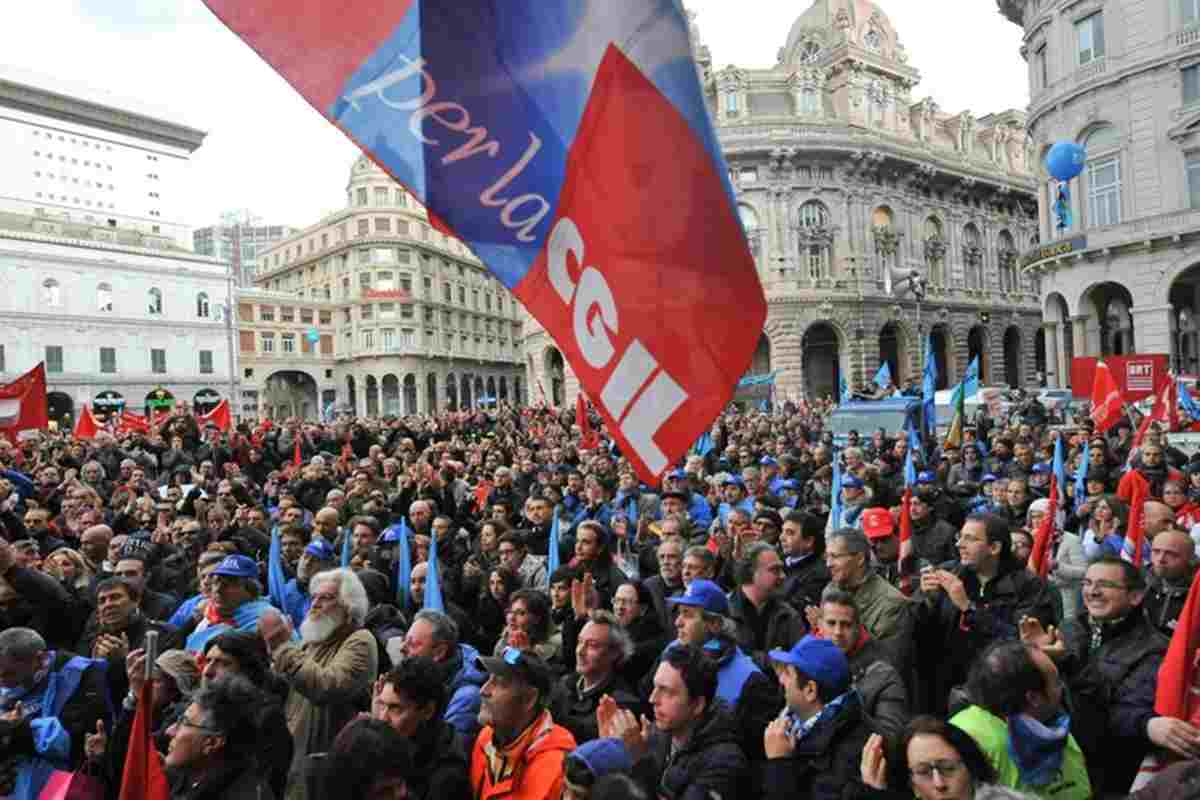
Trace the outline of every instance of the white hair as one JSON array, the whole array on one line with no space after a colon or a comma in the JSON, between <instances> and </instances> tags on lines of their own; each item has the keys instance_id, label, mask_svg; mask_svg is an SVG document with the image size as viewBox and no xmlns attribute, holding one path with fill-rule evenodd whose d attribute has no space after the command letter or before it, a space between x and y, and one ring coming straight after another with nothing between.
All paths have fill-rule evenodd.
<instances>
[{"instance_id":1,"label":"white hair","mask_svg":"<svg viewBox=\"0 0 1200 800\"><path fill-rule=\"evenodd\" d=\"M343 567L320 572L313 576L309 583L310 596L315 595L319 587L327 583L338 583L338 602L345 610L351 622L358 626L362 626L369 609L369 603L365 588L358 577L351 569Z\"/></svg>"}]
</instances>

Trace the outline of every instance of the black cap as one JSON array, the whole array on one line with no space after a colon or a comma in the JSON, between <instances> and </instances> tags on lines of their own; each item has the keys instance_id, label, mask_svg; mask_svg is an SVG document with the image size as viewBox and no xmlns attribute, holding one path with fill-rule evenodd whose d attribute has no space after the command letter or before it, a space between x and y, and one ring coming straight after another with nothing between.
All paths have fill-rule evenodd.
<instances>
[{"instance_id":1,"label":"black cap","mask_svg":"<svg viewBox=\"0 0 1200 800\"><path fill-rule=\"evenodd\" d=\"M476 666L490 674L511 678L516 678L537 689L544 698L549 692L552 680L552 673L546 662L531 652L523 651L513 647L506 647L499 657L480 657L476 659Z\"/></svg>"}]
</instances>

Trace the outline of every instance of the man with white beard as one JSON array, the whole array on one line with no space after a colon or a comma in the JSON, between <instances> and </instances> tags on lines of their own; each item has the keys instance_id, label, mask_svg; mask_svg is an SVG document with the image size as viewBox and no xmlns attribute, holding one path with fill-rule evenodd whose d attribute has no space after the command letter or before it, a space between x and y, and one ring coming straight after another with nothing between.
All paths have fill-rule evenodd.
<instances>
[{"instance_id":1,"label":"man with white beard","mask_svg":"<svg viewBox=\"0 0 1200 800\"><path fill-rule=\"evenodd\" d=\"M362 626L368 610L368 598L361 582L351 569L339 568L318 573L310 581L311 606L300 628L301 643L292 642L292 625L276 610L260 618L259 633L270 651L274 670L290 687L285 710L294 743L294 754L286 800L304 800L307 796L303 770L307 755L329 750L338 732L360 709L369 707L372 687L377 677L378 658L374 636Z\"/></svg>"}]
</instances>

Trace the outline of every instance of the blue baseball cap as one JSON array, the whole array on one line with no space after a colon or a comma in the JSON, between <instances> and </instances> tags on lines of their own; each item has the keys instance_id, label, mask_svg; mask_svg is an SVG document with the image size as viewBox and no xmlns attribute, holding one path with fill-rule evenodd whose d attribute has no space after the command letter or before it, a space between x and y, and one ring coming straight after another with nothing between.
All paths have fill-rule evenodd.
<instances>
[{"instance_id":1,"label":"blue baseball cap","mask_svg":"<svg viewBox=\"0 0 1200 800\"><path fill-rule=\"evenodd\" d=\"M792 666L827 690L841 692L850 684L850 674L848 662L845 655L832 641L808 634L789 650L769 650L769 657L774 661Z\"/></svg>"},{"instance_id":2,"label":"blue baseball cap","mask_svg":"<svg viewBox=\"0 0 1200 800\"><path fill-rule=\"evenodd\" d=\"M735 475L731 475L722 480L722 486L734 485L739 487L744 488L745 484L741 477Z\"/></svg>"},{"instance_id":3,"label":"blue baseball cap","mask_svg":"<svg viewBox=\"0 0 1200 800\"><path fill-rule=\"evenodd\" d=\"M241 555L229 555L218 564L211 574L236 578L257 578L259 574L257 563L249 557Z\"/></svg>"},{"instance_id":4,"label":"blue baseball cap","mask_svg":"<svg viewBox=\"0 0 1200 800\"><path fill-rule=\"evenodd\" d=\"M1036 463L1032 469L1032 473L1043 474L1048 474L1052 472L1052 468L1049 464L1043 463Z\"/></svg>"},{"instance_id":5,"label":"blue baseball cap","mask_svg":"<svg viewBox=\"0 0 1200 800\"><path fill-rule=\"evenodd\" d=\"M778 462L773 457L769 456L763 456L759 462L760 466L778 466Z\"/></svg>"},{"instance_id":6,"label":"blue baseball cap","mask_svg":"<svg viewBox=\"0 0 1200 800\"><path fill-rule=\"evenodd\" d=\"M335 558L335 552L332 546L326 541L322 539L315 539L305 547L304 552L322 561L333 561Z\"/></svg>"},{"instance_id":7,"label":"blue baseball cap","mask_svg":"<svg viewBox=\"0 0 1200 800\"><path fill-rule=\"evenodd\" d=\"M778 485L781 490L795 490L799 488L797 481L791 479L787 479L779 483Z\"/></svg>"},{"instance_id":8,"label":"blue baseball cap","mask_svg":"<svg viewBox=\"0 0 1200 800\"><path fill-rule=\"evenodd\" d=\"M986 483L995 482L998 480L997 476L991 473L985 473L981 479L981 483Z\"/></svg>"},{"instance_id":9,"label":"blue baseball cap","mask_svg":"<svg viewBox=\"0 0 1200 800\"><path fill-rule=\"evenodd\" d=\"M580 745L568 755L568 758L577 758L587 767L594 777L598 779L610 774L627 772L633 769L633 761L622 740L611 737L590 740Z\"/></svg>"},{"instance_id":10,"label":"blue baseball cap","mask_svg":"<svg viewBox=\"0 0 1200 800\"><path fill-rule=\"evenodd\" d=\"M845 489L846 488L860 489L864 488L864 483L856 477L852 475L842 476L841 483L841 488Z\"/></svg>"},{"instance_id":11,"label":"blue baseball cap","mask_svg":"<svg viewBox=\"0 0 1200 800\"><path fill-rule=\"evenodd\" d=\"M931 471L921 471L917 476L917 483L922 484L930 484L936 482L936 474Z\"/></svg>"},{"instance_id":12,"label":"blue baseball cap","mask_svg":"<svg viewBox=\"0 0 1200 800\"><path fill-rule=\"evenodd\" d=\"M683 595L667 599L669 604L676 605L683 605L702 608L705 612L728 615L729 610L729 602L724 592L715 582L705 579L697 579L692 581Z\"/></svg>"},{"instance_id":13,"label":"blue baseball cap","mask_svg":"<svg viewBox=\"0 0 1200 800\"><path fill-rule=\"evenodd\" d=\"M686 479L687 475L686 471L682 469L675 469L669 473L667 477L674 479Z\"/></svg>"}]
</instances>

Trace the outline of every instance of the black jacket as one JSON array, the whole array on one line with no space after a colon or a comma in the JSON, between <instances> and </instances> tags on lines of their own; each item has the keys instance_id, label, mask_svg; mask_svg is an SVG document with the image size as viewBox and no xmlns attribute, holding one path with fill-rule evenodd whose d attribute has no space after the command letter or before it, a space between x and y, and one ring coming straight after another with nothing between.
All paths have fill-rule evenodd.
<instances>
[{"instance_id":1,"label":"black jacket","mask_svg":"<svg viewBox=\"0 0 1200 800\"><path fill-rule=\"evenodd\" d=\"M874 640L868 639L848 659L853 681L862 701L862 711L872 724L872 728L890 740L896 739L910 718L908 695L905 682L898 670L888 659L890 652Z\"/></svg>"},{"instance_id":2,"label":"black jacket","mask_svg":"<svg viewBox=\"0 0 1200 800\"><path fill-rule=\"evenodd\" d=\"M74 638L78 632L79 607L69 591L54 578L39 571L13 565L3 576L17 594L18 600L14 606L0 611L0 629L23 626L34 629L42 635L50 649L72 649L75 644ZM81 654L91 656L89 650Z\"/></svg>"},{"instance_id":3,"label":"black jacket","mask_svg":"<svg viewBox=\"0 0 1200 800\"><path fill-rule=\"evenodd\" d=\"M651 797L663 797L672 800L707 800L714 795L723 798L738 798L748 774L748 763L738 743L734 723L724 706L719 701L704 717L685 745L672 755L672 736L657 731L651 735L649 753L635 764L632 775Z\"/></svg>"},{"instance_id":4,"label":"black jacket","mask_svg":"<svg viewBox=\"0 0 1200 800\"><path fill-rule=\"evenodd\" d=\"M973 611L961 612L944 591L939 591L918 605L918 644L919 674L923 676L922 686L930 692L922 702L922 707L937 714L944 714L950 689L965 682L969 665L988 645L997 640L1018 638L1018 622L1025 616L1037 617L1045 627L1058 624L1051 590L1043 579L1030 573L1019 563L1011 558L991 581L982 585L973 569L957 564L950 570L963 581L968 597L975 606Z\"/></svg>"},{"instance_id":5,"label":"black jacket","mask_svg":"<svg viewBox=\"0 0 1200 800\"><path fill-rule=\"evenodd\" d=\"M862 784L860 771L863 750L872 731L857 702L850 701L829 721L819 724L805 737L798 742L792 756L767 760L762 771L764 800L791 800L798 797L807 800L835 800L852 795Z\"/></svg>"},{"instance_id":6,"label":"black jacket","mask_svg":"<svg viewBox=\"0 0 1200 800\"><path fill-rule=\"evenodd\" d=\"M664 630L673 630L673 609L667 602L667 598L681 595L684 591L682 580L674 587L668 585L658 573L642 581L644 586L651 596L654 606L653 611L658 618Z\"/></svg>"},{"instance_id":7,"label":"black jacket","mask_svg":"<svg viewBox=\"0 0 1200 800\"><path fill-rule=\"evenodd\" d=\"M761 611L757 610L739 587L730 594L728 616L736 622L738 631L738 645L766 671L770 666L768 652L773 649L788 650L805 635L808 626L805 617L788 603L780 599L771 598Z\"/></svg>"},{"instance_id":8,"label":"black jacket","mask_svg":"<svg viewBox=\"0 0 1200 800\"><path fill-rule=\"evenodd\" d=\"M1099 647L1092 651L1092 624L1085 610L1066 625L1063 632L1067 655L1060 668L1069 691L1072 718L1071 731L1084 753L1092 786L1098 792L1126 793L1150 744L1147 735L1147 723L1156 715L1154 709L1158 671L1169 642L1135 608L1126 618L1106 626L1101 633Z\"/></svg>"},{"instance_id":9,"label":"black jacket","mask_svg":"<svg viewBox=\"0 0 1200 800\"><path fill-rule=\"evenodd\" d=\"M601 698L606 695L611 696L619 707L630 710L639 718L642 712L642 703L629 685L616 672L604 683L587 691L582 691L579 673L572 672L560 678L554 685L551 691L548 705L555 723L567 729L574 736L576 743L582 743L599 737L596 712Z\"/></svg>"},{"instance_id":10,"label":"black jacket","mask_svg":"<svg viewBox=\"0 0 1200 800\"><path fill-rule=\"evenodd\" d=\"M193 785L193 781L184 773L168 774L172 800L276 800L266 777L252 757L246 760L231 764Z\"/></svg>"},{"instance_id":11,"label":"black jacket","mask_svg":"<svg viewBox=\"0 0 1200 800\"><path fill-rule=\"evenodd\" d=\"M815 553L797 562L788 563L785 559L786 577L784 587L784 596L794 609L803 613L808 606L819 606L822 592L831 580L830 572L821 554Z\"/></svg>"},{"instance_id":12,"label":"black jacket","mask_svg":"<svg viewBox=\"0 0 1200 800\"><path fill-rule=\"evenodd\" d=\"M919 521L913 521L912 526L914 554L917 560L926 560L935 565L939 565L948 561L956 560L958 555L955 543L956 531L945 519L935 519L933 513Z\"/></svg>"},{"instance_id":13,"label":"black jacket","mask_svg":"<svg viewBox=\"0 0 1200 800\"><path fill-rule=\"evenodd\" d=\"M1148 580L1148 586L1142 605L1149 622L1164 635L1169 637L1173 634L1176 623L1185 603L1194 575L1194 571L1183 581L1176 584L1169 584L1151 574Z\"/></svg>"},{"instance_id":14,"label":"black jacket","mask_svg":"<svg viewBox=\"0 0 1200 800\"><path fill-rule=\"evenodd\" d=\"M469 777L470 753L472 742L467 741L463 735L443 720L436 719L427 724L433 727L432 734L424 742L414 738L414 754L413 763L418 767L408 781L409 797L413 800L471 800L473 795Z\"/></svg>"}]
</instances>

